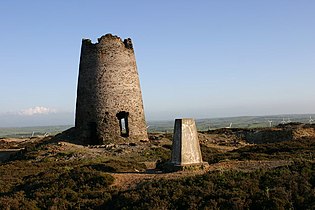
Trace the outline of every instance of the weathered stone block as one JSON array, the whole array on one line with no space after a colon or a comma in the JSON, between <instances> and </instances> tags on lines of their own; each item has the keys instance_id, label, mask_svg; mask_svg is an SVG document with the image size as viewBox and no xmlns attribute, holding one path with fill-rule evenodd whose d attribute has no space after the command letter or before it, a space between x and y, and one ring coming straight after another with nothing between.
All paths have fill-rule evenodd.
<instances>
[{"instance_id":1,"label":"weathered stone block","mask_svg":"<svg viewBox=\"0 0 315 210\"><path fill-rule=\"evenodd\" d=\"M203 167L207 165L207 163L202 161L202 158L198 136L196 127L194 119L187 118L185 119L177 119L175 120L173 141L171 163L174 167L178 167L179 169L192 168L198 168Z\"/></svg>"}]
</instances>

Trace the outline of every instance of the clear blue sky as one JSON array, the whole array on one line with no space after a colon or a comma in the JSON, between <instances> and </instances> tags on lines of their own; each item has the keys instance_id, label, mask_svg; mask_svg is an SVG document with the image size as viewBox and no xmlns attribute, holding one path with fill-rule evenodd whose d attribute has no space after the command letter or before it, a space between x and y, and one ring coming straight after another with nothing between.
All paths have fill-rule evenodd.
<instances>
[{"instance_id":1,"label":"clear blue sky","mask_svg":"<svg viewBox=\"0 0 315 210\"><path fill-rule=\"evenodd\" d=\"M76 97L76 90L81 39L90 38L95 42L97 38L107 33L112 33L123 38L131 37L134 44L147 120L155 120L172 119L176 117L190 117L199 118L250 115L263 115L293 113L315 113L315 0L273 0L255 1L249 0L191 1L167 0L155 1L86 1L82 0L26 1L9 0L0 2L0 88L0 116L1 126L9 119L8 115L29 119L30 124L36 124L35 116L45 113L46 118L51 119L50 123L73 122ZM58 115L63 116L56 122L52 119Z\"/></svg>"}]
</instances>

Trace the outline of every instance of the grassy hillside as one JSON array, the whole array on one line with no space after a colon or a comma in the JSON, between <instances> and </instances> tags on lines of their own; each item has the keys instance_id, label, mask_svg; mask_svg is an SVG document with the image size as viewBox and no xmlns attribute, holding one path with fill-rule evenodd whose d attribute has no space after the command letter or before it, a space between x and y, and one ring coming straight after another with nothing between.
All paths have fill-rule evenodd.
<instances>
[{"instance_id":1,"label":"grassy hillside","mask_svg":"<svg viewBox=\"0 0 315 210\"><path fill-rule=\"evenodd\" d=\"M315 145L314 126L299 126L293 129L299 131L291 140L282 139L274 143L256 144L249 144L239 134L239 130L220 129L214 133L208 132L199 133L203 160L210 164L206 170L163 173L160 169L164 162L170 159L172 134L154 133L149 134L150 141L146 142L105 145L101 147L88 147L67 142L67 139L57 139L49 137L32 139L32 141L16 142L1 140L0 148L15 148L19 145L26 148L4 162L0 163L0 209L230 209L315 209ZM310 136L305 136L301 129L305 129ZM277 129L290 129L289 126Z\"/></svg>"}]
</instances>

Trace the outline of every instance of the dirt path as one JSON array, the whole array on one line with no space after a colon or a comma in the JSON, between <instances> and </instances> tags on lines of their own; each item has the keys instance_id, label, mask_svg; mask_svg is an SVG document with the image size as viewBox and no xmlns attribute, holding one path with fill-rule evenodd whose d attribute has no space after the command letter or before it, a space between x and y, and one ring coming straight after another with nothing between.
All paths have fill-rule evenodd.
<instances>
[{"instance_id":1,"label":"dirt path","mask_svg":"<svg viewBox=\"0 0 315 210\"><path fill-rule=\"evenodd\" d=\"M269 161L234 161L222 162L210 165L206 170L186 171L182 171L170 173L163 173L159 172L151 173L136 173L138 172L132 173L110 173L115 179L114 183L113 183L112 187L116 187L121 190L125 190L135 188L139 183L143 181L147 181L155 179L176 179L184 177L189 177L199 175L201 175L210 171L223 171L230 170L249 171L253 171L259 169L268 169L277 167L282 166L290 165L291 163L290 161L282 160L277 160L273 161L267 160Z\"/></svg>"}]
</instances>

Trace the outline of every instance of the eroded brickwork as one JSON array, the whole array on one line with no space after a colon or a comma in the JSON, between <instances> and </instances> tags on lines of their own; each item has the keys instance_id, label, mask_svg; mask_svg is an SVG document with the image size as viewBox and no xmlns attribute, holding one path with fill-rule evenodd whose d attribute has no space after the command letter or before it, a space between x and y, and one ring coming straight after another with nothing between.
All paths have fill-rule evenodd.
<instances>
[{"instance_id":1,"label":"eroded brickwork","mask_svg":"<svg viewBox=\"0 0 315 210\"><path fill-rule=\"evenodd\" d=\"M76 115L75 125L78 136L85 144L100 144L111 143L119 141L139 141L148 139L144 114L142 97L137 69L133 47L131 39L125 39L123 42L119 37L108 34L98 39L98 43L91 43L91 41L86 39L82 41L77 94Z\"/></svg>"}]
</instances>

